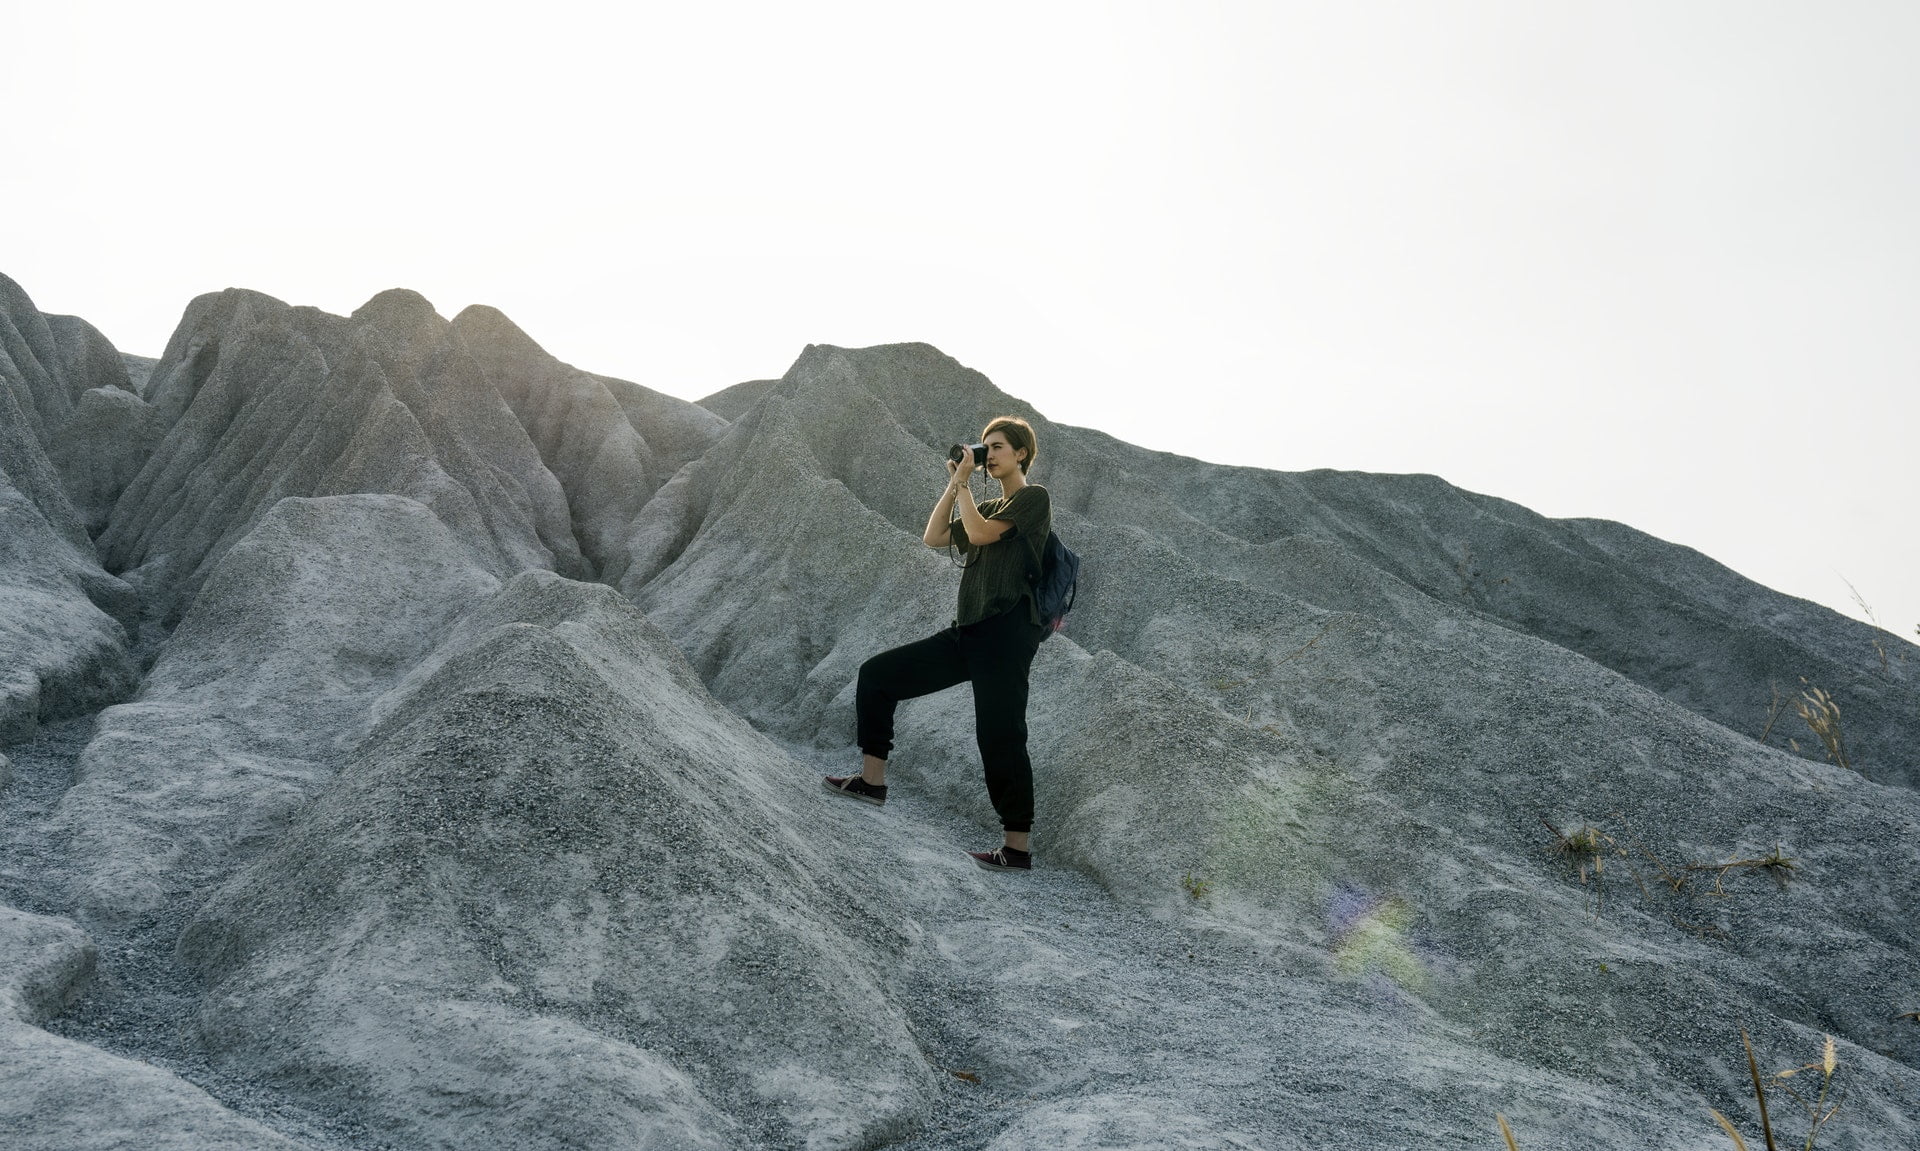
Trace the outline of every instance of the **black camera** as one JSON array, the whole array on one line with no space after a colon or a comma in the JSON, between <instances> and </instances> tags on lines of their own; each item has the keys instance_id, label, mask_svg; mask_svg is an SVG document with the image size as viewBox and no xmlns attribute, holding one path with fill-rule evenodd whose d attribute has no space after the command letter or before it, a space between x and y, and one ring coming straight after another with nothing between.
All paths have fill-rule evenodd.
<instances>
[{"instance_id":1,"label":"black camera","mask_svg":"<svg viewBox=\"0 0 1920 1151\"><path fill-rule=\"evenodd\" d=\"M955 444L949 450L948 456L949 460L957 464L963 463L970 452L974 466L984 466L987 455L987 448L984 444L962 445Z\"/></svg>"}]
</instances>

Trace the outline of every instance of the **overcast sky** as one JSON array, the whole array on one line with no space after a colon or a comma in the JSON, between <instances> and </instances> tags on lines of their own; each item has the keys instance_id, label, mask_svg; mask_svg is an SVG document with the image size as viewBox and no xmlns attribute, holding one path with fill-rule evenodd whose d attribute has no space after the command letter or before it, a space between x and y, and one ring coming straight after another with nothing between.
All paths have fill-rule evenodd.
<instances>
[{"instance_id":1,"label":"overcast sky","mask_svg":"<svg viewBox=\"0 0 1920 1151\"><path fill-rule=\"evenodd\" d=\"M929 341L1056 419L1160 449L1269 468L1425 472L1559 516L1609 517L1701 550L1764 583L1859 616L1849 579L1889 629L1911 640L1920 621L1920 446L1920 3L1636 3L684 4L496 6L388 3L11 5L5 23L6 164L0 167L0 265L46 310L86 316L123 350L156 356L192 296L235 285L344 313L387 286L419 289L447 316L476 301L499 306L562 360L687 398L782 372L804 345Z\"/></svg>"}]
</instances>

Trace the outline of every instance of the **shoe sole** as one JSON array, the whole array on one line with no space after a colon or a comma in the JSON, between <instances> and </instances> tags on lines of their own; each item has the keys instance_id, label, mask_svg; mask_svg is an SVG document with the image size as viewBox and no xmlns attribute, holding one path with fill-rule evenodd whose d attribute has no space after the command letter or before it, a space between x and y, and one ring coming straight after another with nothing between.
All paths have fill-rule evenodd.
<instances>
[{"instance_id":1,"label":"shoe sole","mask_svg":"<svg viewBox=\"0 0 1920 1151\"><path fill-rule=\"evenodd\" d=\"M884 806L885 799L869 797L864 795L837 787L823 779L823 787L831 793L875 806Z\"/></svg>"}]
</instances>

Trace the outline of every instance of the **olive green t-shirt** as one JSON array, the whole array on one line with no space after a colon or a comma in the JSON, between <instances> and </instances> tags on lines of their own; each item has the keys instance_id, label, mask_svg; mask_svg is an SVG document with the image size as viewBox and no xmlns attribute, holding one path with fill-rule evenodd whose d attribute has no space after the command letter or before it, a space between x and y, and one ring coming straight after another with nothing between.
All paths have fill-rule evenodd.
<instances>
[{"instance_id":1,"label":"olive green t-shirt","mask_svg":"<svg viewBox=\"0 0 1920 1151\"><path fill-rule=\"evenodd\" d=\"M951 543L966 557L967 565L960 584L956 626L975 623L1016 607L1024 597L1032 624L1041 625L1032 590L1041 570L1046 540L1051 526L1050 496L1044 487L1028 483L1010 497L999 497L978 504L983 518L1012 522L1013 528L999 539L982 547L970 544L960 518L949 521Z\"/></svg>"}]
</instances>

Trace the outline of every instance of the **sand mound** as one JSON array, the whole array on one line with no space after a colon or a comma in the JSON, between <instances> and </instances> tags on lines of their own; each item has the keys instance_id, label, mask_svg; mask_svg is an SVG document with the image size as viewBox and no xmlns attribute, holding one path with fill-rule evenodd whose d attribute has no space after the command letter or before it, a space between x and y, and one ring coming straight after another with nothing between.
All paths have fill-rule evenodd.
<instances>
[{"instance_id":1,"label":"sand mound","mask_svg":"<svg viewBox=\"0 0 1920 1151\"><path fill-rule=\"evenodd\" d=\"M861 1147L915 1107L930 1078L904 1019L874 988L898 939L834 878L832 864L779 818L784 757L708 696L667 639L610 590L528 572L474 614L402 689L336 781L271 851L213 898L184 938L181 952L211 984L201 1022L211 1048L297 1090L321 1092L412 1142L478 1147L803 1145Z\"/></svg>"}]
</instances>

